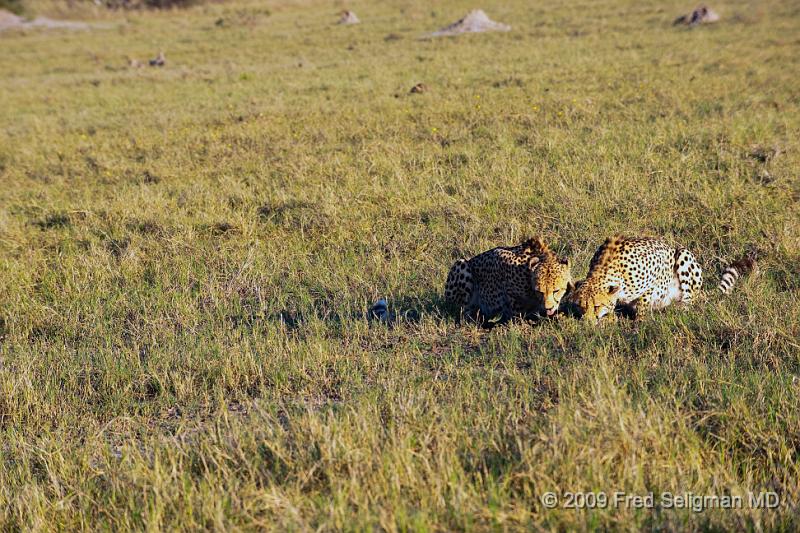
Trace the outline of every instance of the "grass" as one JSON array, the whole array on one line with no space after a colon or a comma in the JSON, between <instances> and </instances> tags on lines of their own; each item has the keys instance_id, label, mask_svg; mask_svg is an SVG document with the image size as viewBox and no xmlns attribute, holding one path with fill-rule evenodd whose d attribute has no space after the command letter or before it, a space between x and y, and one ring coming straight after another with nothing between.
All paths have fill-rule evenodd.
<instances>
[{"instance_id":1,"label":"grass","mask_svg":"<svg viewBox=\"0 0 800 533\"><path fill-rule=\"evenodd\" d=\"M671 27L672 18L694 6L677 1L511 2L484 8L493 19L514 25L510 33L418 40L477 6L449 0L432 6L419 0L347 4L364 23L351 27L335 26L336 9L326 2L216 3L180 11L103 15L105 28L86 32L32 31L0 34L0 494L0 530L98 529L457 530L516 529L795 529L800 498L800 169L799 10L792 2L724 2L719 25L688 30ZM567 318L482 332L458 323L442 310L441 289L452 260L540 233L584 275L590 256L606 236L618 232L659 236L690 248L704 265L709 291L698 305L594 328ZM777 509L546 509L539 501L545 491L665 492L728 496L774 490L782 501ZM751 247L761 251L760 272L727 298L711 290L723 265ZM386 327L363 320L368 305L384 295L396 311L415 310L422 318ZM152 58L164 49L166 67L130 69L126 58ZM407 92L420 81L430 89L421 95Z\"/></svg>"}]
</instances>

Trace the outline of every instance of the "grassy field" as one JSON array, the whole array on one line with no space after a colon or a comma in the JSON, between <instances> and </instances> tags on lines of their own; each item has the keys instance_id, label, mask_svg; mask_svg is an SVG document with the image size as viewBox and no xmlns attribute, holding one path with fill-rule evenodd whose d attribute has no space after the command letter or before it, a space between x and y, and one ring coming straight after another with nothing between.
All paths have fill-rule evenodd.
<instances>
[{"instance_id":1,"label":"grassy field","mask_svg":"<svg viewBox=\"0 0 800 533\"><path fill-rule=\"evenodd\" d=\"M709 529L791 530L800 526L800 11L795 1L721 1L721 23L692 30L671 27L672 18L695 6L674 0L470 4L451 0L341 3L280 1L217 3L178 11L97 15L106 28L83 32L27 31L0 35L0 529L274 529L278 530ZM568 318L483 331L456 321L443 310L441 290L452 260L539 233L573 262L573 275L584 276L595 247L614 232L658 236L689 247L704 265L709 290L697 306L595 327ZM743 509L565 509L567 491L682 493L745 496ZM420 40L475 7L514 27L512 32ZM711 290L723 265L750 248L760 251L760 272L727 298ZM414 310L421 318L389 327L364 320L366 308L381 296L398 312ZM778 509L750 509L747 493L777 492ZM164 68L130 68L127 58L145 59L166 52ZM338 9L354 9L363 24L336 27ZM547 490L562 496L554 510L539 502ZM428 92L408 94L421 81Z\"/></svg>"}]
</instances>

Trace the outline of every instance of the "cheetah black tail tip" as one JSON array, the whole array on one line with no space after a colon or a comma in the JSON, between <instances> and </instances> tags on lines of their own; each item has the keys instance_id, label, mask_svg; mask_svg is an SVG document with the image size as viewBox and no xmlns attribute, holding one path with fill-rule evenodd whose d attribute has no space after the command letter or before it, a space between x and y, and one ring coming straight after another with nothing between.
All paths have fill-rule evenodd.
<instances>
[{"instance_id":1,"label":"cheetah black tail tip","mask_svg":"<svg viewBox=\"0 0 800 533\"><path fill-rule=\"evenodd\" d=\"M749 253L728 266L723 272L720 283L718 287L723 294L730 294L739 278L747 275L757 268L754 253Z\"/></svg>"}]
</instances>

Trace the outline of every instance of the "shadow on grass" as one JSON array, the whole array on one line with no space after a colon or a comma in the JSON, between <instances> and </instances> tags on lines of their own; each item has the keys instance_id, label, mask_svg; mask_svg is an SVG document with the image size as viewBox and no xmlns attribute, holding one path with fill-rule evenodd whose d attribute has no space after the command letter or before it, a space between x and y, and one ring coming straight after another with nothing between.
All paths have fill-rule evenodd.
<instances>
[{"instance_id":1,"label":"shadow on grass","mask_svg":"<svg viewBox=\"0 0 800 533\"><path fill-rule=\"evenodd\" d=\"M341 311L336 309L337 305L332 298L322 298L315 300L311 306L288 306L281 309L266 312L256 306L248 306L239 313L226 316L228 321L233 328L252 328L262 324L274 324L291 333L297 332L313 323L322 323L335 329L344 328L354 323L365 321L372 325L381 325L391 328L402 326L416 325L426 319L441 321L452 319L459 326L477 325L483 329L490 330L510 324L522 322L533 325L539 325L547 321L548 317L532 312L503 321L498 317L468 316L459 309L447 303L439 292L427 291L418 295L409 295L386 299L381 299L358 310ZM619 306L615 312L622 317L635 320L637 315L635 306ZM559 314L579 318L573 310L565 307Z\"/></svg>"},{"instance_id":2,"label":"shadow on grass","mask_svg":"<svg viewBox=\"0 0 800 533\"><path fill-rule=\"evenodd\" d=\"M475 316L468 316L459 309L447 303L440 294L428 291L422 295L404 296L388 300L380 299L363 310L343 313L329 310L333 305L323 301L318 302L313 311L303 311L292 308L287 308L264 315L240 316L228 317L235 325L253 323L262 320L280 324L288 331L293 332L314 321L321 321L333 326L343 326L349 323L364 321L377 325L384 325L390 328L417 324L427 317L439 321L451 319L458 325L477 325L486 331L514 323L522 322L533 325L539 325L547 321L548 317L533 312L520 316L516 316L507 321L502 321L499 316L485 318L479 314ZM625 318L636 319L635 309L620 308L616 312ZM573 314L568 311L559 313L569 316Z\"/></svg>"},{"instance_id":3,"label":"shadow on grass","mask_svg":"<svg viewBox=\"0 0 800 533\"><path fill-rule=\"evenodd\" d=\"M420 295L403 296L389 299L382 299L365 306L362 310L336 311L334 302L322 299L316 301L310 310L294 306L268 312L252 308L237 314L228 315L227 319L233 328L249 328L256 327L260 324L275 324L290 333L298 332L313 323L322 322L333 328L344 328L353 323L363 321L375 326L395 327L415 325L428 318L437 321L453 319L457 325L478 325L487 330L504 325L496 316L491 319L468 317L448 304L440 294L428 291ZM520 320L535 325L548 319L532 313L527 315L514 318L506 323Z\"/></svg>"},{"instance_id":4,"label":"shadow on grass","mask_svg":"<svg viewBox=\"0 0 800 533\"><path fill-rule=\"evenodd\" d=\"M343 327L354 322L364 321L374 324L384 324L390 327L420 323L426 316L441 320L449 314L442 298L435 293L429 292L419 296L401 297L390 301L382 308L374 304L366 307L362 310L343 312L333 310L334 303L322 300L315 302L314 309L302 310L295 308L286 308L266 314L254 314L246 316L229 316L229 320L236 325L245 324L254 324L259 321L264 321L279 324L289 332L294 332L315 321L320 321L335 327Z\"/></svg>"}]
</instances>

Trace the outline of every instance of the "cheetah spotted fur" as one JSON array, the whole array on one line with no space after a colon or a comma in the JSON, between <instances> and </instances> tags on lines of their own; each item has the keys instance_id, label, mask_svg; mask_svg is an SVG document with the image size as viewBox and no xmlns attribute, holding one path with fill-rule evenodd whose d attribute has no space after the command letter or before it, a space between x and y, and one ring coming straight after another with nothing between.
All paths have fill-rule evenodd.
<instances>
[{"instance_id":1,"label":"cheetah spotted fur","mask_svg":"<svg viewBox=\"0 0 800 533\"><path fill-rule=\"evenodd\" d=\"M516 316L529 316L533 314L552 316L558 310L561 300L571 287L570 262L556 256L540 238L533 238L513 247L498 247L467 260L460 259L454 263L449 272L445 287L445 300L451 305L462 310L466 315L481 323L496 316L501 315L499 325Z\"/></svg>"},{"instance_id":2,"label":"cheetah spotted fur","mask_svg":"<svg viewBox=\"0 0 800 533\"><path fill-rule=\"evenodd\" d=\"M639 308L660 309L674 303L690 305L702 287L702 269L692 253L688 249L672 247L661 240L647 237L631 238L615 236L606 240L592 258L587 278L577 284L576 289L566 300L572 311L579 317L596 322L612 312L619 305L632 305L634 310Z\"/></svg>"}]
</instances>

